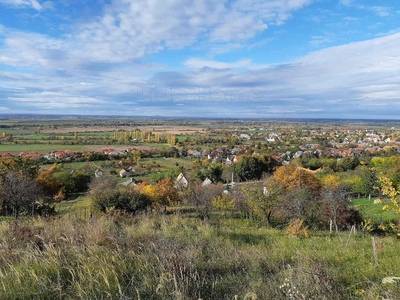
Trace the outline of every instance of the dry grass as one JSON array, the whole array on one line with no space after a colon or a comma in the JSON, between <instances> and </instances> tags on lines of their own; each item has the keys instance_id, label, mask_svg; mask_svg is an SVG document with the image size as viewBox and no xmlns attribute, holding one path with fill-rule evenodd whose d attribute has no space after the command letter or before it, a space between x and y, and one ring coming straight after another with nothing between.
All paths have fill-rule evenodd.
<instances>
[{"instance_id":1,"label":"dry grass","mask_svg":"<svg viewBox=\"0 0 400 300\"><path fill-rule=\"evenodd\" d=\"M166 216L96 216L88 221L66 215L52 219L29 219L20 222L6 221L0 223L0 299L312 299L395 299L400 291L399 286L381 284L382 277L400 275L398 252L399 241L389 238L376 238L382 246L379 251L379 267L374 267L370 237L358 232L346 248L337 237L322 233L314 233L309 239L288 238L283 231L266 228L245 220L226 219L209 223L176 215Z\"/></svg>"}]
</instances>

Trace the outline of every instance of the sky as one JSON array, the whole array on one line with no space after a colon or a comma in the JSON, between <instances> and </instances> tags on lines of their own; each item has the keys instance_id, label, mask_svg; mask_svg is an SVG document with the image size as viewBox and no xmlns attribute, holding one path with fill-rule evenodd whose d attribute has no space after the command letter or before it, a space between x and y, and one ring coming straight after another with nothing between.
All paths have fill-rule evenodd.
<instances>
[{"instance_id":1,"label":"sky","mask_svg":"<svg viewBox=\"0 0 400 300\"><path fill-rule=\"evenodd\" d=\"M194 1L176 0L0 0L0 114L42 114L235 118L333 118L356 119L400 119L400 0L198 0Z\"/></svg>"}]
</instances>

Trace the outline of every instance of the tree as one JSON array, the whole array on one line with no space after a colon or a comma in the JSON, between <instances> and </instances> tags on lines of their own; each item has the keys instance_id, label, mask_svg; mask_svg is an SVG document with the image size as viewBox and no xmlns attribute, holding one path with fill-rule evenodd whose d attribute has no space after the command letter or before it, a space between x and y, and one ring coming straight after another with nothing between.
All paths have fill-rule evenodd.
<instances>
[{"instance_id":1,"label":"tree","mask_svg":"<svg viewBox=\"0 0 400 300\"><path fill-rule=\"evenodd\" d=\"M270 176L264 184L259 183L250 185L246 185L242 187L241 192L244 196L245 201L249 210L250 214L255 217L266 221L268 225L271 223L271 218L274 212L277 208L279 204L278 201L278 196L280 195L280 191L277 189L278 185L274 182L274 178Z\"/></svg>"},{"instance_id":2,"label":"tree","mask_svg":"<svg viewBox=\"0 0 400 300\"><path fill-rule=\"evenodd\" d=\"M117 179L107 178L108 179L100 178L96 178L90 185L89 196L92 201L92 205L95 210L105 213L110 209L114 209L130 213L134 213L145 210L151 205L150 199L145 195L141 193L133 187L117 186Z\"/></svg>"},{"instance_id":3,"label":"tree","mask_svg":"<svg viewBox=\"0 0 400 300\"><path fill-rule=\"evenodd\" d=\"M42 170L38 175L36 179L36 181L40 187L47 196L52 197L59 193L62 186L62 183L53 178L52 179L52 174L54 174L57 170L57 166L53 166L47 170Z\"/></svg>"},{"instance_id":4,"label":"tree","mask_svg":"<svg viewBox=\"0 0 400 300\"><path fill-rule=\"evenodd\" d=\"M0 180L0 189L1 211L2 215L13 215L16 219L21 214L33 215L35 212L34 210L36 201L40 199L42 195L41 191L36 182L32 179L28 177L24 177L22 174L14 172L9 172L4 174Z\"/></svg>"},{"instance_id":5,"label":"tree","mask_svg":"<svg viewBox=\"0 0 400 300\"><path fill-rule=\"evenodd\" d=\"M318 178L312 173L308 170L304 169L293 164L278 167L273 176L276 180L277 184L284 190L303 189L310 193L311 195L315 196L319 196L321 191L321 184Z\"/></svg>"},{"instance_id":6,"label":"tree","mask_svg":"<svg viewBox=\"0 0 400 300\"><path fill-rule=\"evenodd\" d=\"M346 158L342 158L337 162L336 169L338 171L344 172L350 170L354 170L360 163L358 158L356 157L344 157Z\"/></svg>"},{"instance_id":7,"label":"tree","mask_svg":"<svg viewBox=\"0 0 400 300\"><path fill-rule=\"evenodd\" d=\"M232 212L235 208L235 200L229 195L224 193L220 195L213 198L212 203L212 207L219 210L223 212L224 214L228 212Z\"/></svg>"},{"instance_id":8,"label":"tree","mask_svg":"<svg viewBox=\"0 0 400 300\"><path fill-rule=\"evenodd\" d=\"M339 224L338 220L341 213L343 215L348 209L349 202L347 196L351 190L351 186L346 182L340 182L340 178L334 174L329 174L323 178L323 188L322 195L324 215L330 220L332 220L337 232L340 224L342 228L344 224L343 218L339 218L342 222Z\"/></svg>"},{"instance_id":9,"label":"tree","mask_svg":"<svg viewBox=\"0 0 400 300\"><path fill-rule=\"evenodd\" d=\"M144 194L149 198L151 202L153 207L157 209L163 207L165 212L167 206L176 203L180 201L180 196L177 189L175 188L173 183L170 178L166 178L168 179L163 179L158 182L154 184L150 184L146 182L139 183L137 187L138 191Z\"/></svg>"},{"instance_id":10,"label":"tree","mask_svg":"<svg viewBox=\"0 0 400 300\"><path fill-rule=\"evenodd\" d=\"M37 163L29 158L23 158L19 157L15 158L0 159L0 191L1 213L5 215L13 215L17 217L21 214L33 214L34 210L35 202L41 198L42 194L40 189L34 180L38 174L39 166Z\"/></svg>"},{"instance_id":11,"label":"tree","mask_svg":"<svg viewBox=\"0 0 400 300\"><path fill-rule=\"evenodd\" d=\"M216 163L211 165L205 170L204 174L206 178L207 176L213 183L217 183L221 181L222 181L222 176L224 167L223 166L221 163Z\"/></svg>"},{"instance_id":12,"label":"tree","mask_svg":"<svg viewBox=\"0 0 400 300\"><path fill-rule=\"evenodd\" d=\"M212 200L216 197L221 195L224 189L222 185L217 185L211 184L206 186L198 185L190 187L186 193L185 197L188 203L194 206L200 219L205 220L203 219L209 218L211 212L212 204Z\"/></svg>"},{"instance_id":13,"label":"tree","mask_svg":"<svg viewBox=\"0 0 400 300\"><path fill-rule=\"evenodd\" d=\"M390 203L385 203L383 210L393 210L396 214L400 214L400 202L397 197L400 193L393 184L390 179L384 176L380 176L379 178L380 190L382 194L383 195L389 197L390 201ZM381 199L379 202L382 203Z\"/></svg>"},{"instance_id":14,"label":"tree","mask_svg":"<svg viewBox=\"0 0 400 300\"><path fill-rule=\"evenodd\" d=\"M318 200L321 194L321 184L318 178L310 171L302 168L294 164L290 164L278 168L273 175L274 180L281 190L281 194L279 196L279 200L280 214L287 218L305 219L310 224L314 224L319 221L320 207Z\"/></svg>"},{"instance_id":15,"label":"tree","mask_svg":"<svg viewBox=\"0 0 400 300\"><path fill-rule=\"evenodd\" d=\"M279 163L269 156L263 156L257 157L249 156L245 156L235 164L234 169L235 174L239 177L241 181L256 180L254 179L260 180L264 173L271 174L275 169Z\"/></svg>"},{"instance_id":16,"label":"tree","mask_svg":"<svg viewBox=\"0 0 400 300\"><path fill-rule=\"evenodd\" d=\"M25 178L29 178L33 179L37 177L39 171L39 167L38 163L28 157L24 158L19 157L17 158L12 158L0 159L0 177L10 172Z\"/></svg>"},{"instance_id":17,"label":"tree","mask_svg":"<svg viewBox=\"0 0 400 300\"><path fill-rule=\"evenodd\" d=\"M62 191L67 194L76 193L86 192L89 188L89 184L91 180L92 176L87 172L83 170L76 171L70 172L65 170L61 170L50 174L50 178L58 182L61 186Z\"/></svg>"}]
</instances>

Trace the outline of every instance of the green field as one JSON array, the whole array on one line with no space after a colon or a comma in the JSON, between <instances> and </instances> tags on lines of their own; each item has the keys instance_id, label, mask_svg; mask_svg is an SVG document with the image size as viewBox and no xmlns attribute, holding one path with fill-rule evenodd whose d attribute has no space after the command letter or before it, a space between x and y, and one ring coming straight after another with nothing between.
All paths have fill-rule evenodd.
<instances>
[{"instance_id":1,"label":"green field","mask_svg":"<svg viewBox=\"0 0 400 300\"><path fill-rule=\"evenodd\" d=\"M387 221L400 220L400 215L395 214L393 211L382 211L383 205L379 204L374 204L374 199L369 200L368 198L361 198L359 199L353 200L353 204L355 208L361 212L364 217L364 218L368 218L373 220L375 222L383 222Z\"/></svg>"},{"instance_id":2,"label":"green field","mask_svg":"<svg viewBox=\"0 0 400 300\"><path fill-rule=\"evenodd\" d=\"M90 199L86 197L81 196L74 200L64 201L55 204L55 209L57 213L57 214L62 215L73 214L77 214L80 216L84 216L86 213L86 217L90 216L89 215L91 203Z\"/></svg>"},{"instance_id":3,"label":"green field","mask_svg":"<svg viewBox=\"0 0 400 300\"><path fill-rule=\"evenodd\" d=\"M0 154L1 154L5 152L9 152L14 154L18 154L21 152L31 152L31 151L43 154L58 150L61 151L69 149L71 150L82 151L83 151L91 146L83 145L71 145L49 144L17 144L7 145L2 144L1 146L0 144Z\"/></svg>"}]
</instances>

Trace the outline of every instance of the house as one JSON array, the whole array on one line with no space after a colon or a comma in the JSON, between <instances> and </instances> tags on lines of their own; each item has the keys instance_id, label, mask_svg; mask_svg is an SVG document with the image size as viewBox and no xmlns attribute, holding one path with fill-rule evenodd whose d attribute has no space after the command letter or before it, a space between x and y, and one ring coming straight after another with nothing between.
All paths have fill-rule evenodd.
<instances>
[{"instance_id":1,"label":"house","mask_svg":"<svg viewBox=\"0 0 400 300\"><path fill-rule=\"evenodd\" d=\"M132 177L130 178L126 181L121 183L118 183L117 186L125 186L136 185L140 182L136 180Z\"/></svg>"},{"instance_id":2,"label":"house","mask_svg":"<svg viewBox=\"0 0 400 300\"><path fill-rule=\"evenodd\" d=\"M103 176L103 172L99 169L96 169L95 172L95 177L98 178L102 177Z\"/></svg>"},{"instance_id":3,"label":"house","mask_svg":"<svg viewBox=\"0 0 400 300\"><path fill-rule=\"evenodd\" d=\"M119 172L119 176L123 178L126 177L132 176L132 174L133 172L129 170L121 169Z\"/></svg>"},{"instance_id":4,"label":"house","mask_svg":"<svg viewBox=\"0 0 400 300\"><path fill-rule=\"evenodd\" d=\"M239 139L246 140L250 140L250 135L246 134L240 134L239 137Z\"/></svg>"},{"instance_id":5,"label":"house","mask_svg":"<svg viewBox=\"0 0 400 300\"><path fill-rule=\"evenodd\" d=\"M104 154L108 155L112 153L115 153L117 151L114 149L104 149L102 150L103 154Z\"/></svg>"},{"instance_id":6,"label":"house","mask_svg":"<svg viewBox=\"0 0 400 300\"><path fill-rule=\"evenodd\" d=\"M196 158L202 157L202 153L200 151L194 150L188 150L188 152L187 152L189 156L198 157Z\"/></svg>"},{"instance_id":7,"label":"house","mask_svg":"<svg viewBox=\"0 0 400 300\"><path fill-rule=\"evenodd\" d=\"M63 151L57 151L55 152L54 153L54 157L57 159L65 159L71 156L68 155L68 154Z\"/></svg>"},{"instance_id":8,"label":"house","mask_svg":"<svg viewBox=\"0 0 400 300\"><path fill-rule=\"evenodd\" d=\"M212 160L213 165L215 163L223 163L224 162L224 158L220 156L218 156L216 157Z\"/></svg>"},{"instance_id":9,"label":"house","mask_svg":"<svg viewBox=\"0 0 400 300\"><path fill-rule=\"evenodd\" d=\"M212 184L212 181L208 178L207 178L202 182L202 186L206 186Z\"/></svg>"},{"instance_id":10,"label":"house","mask_svg":"<svg viewBox=\"0 0 400 300\"><path fill-rule=\"evenodd\" d=\"M188 184L188 181L187 180L182 173L180 173L175 181L175 183L176 187L181 189L183 188L187 188Z\"/></svg>"}]
</instances>

